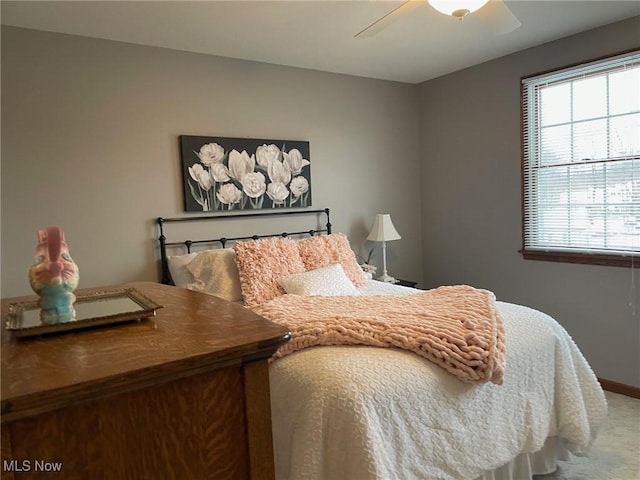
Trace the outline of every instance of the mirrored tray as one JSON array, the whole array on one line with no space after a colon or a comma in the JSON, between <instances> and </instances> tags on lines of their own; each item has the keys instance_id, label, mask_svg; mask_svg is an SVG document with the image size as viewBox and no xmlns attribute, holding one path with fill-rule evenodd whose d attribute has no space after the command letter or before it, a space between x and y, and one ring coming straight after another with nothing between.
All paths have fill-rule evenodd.
<instances>
[{"instance_id":1,"label":"mirrored tray","mask_svg":"<svg viewBox=\"0 0 640 480\"><path fill-rule=\"evenodd\" d=\"M6 329L11 331L15 337L26 337L66 331L82 329L95 326L119 323L155 316L155 310L162 307L146 297L132 287L126 289L86 294L78 294L74 307L76 311L76 317L73 321L55 324L43 324L40 319L40 309L36 301L25 302L10 304L6 324Z\"/></svg>"}]
</instances>

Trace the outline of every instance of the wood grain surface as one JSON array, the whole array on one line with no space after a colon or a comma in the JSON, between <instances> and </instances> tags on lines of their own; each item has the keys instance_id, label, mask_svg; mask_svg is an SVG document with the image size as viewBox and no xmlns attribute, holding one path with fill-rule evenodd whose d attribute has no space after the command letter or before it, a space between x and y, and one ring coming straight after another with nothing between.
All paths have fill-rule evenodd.
<instances>
[{"instance_id":1,"label":"wood grain surface","mask_svg":"<svg viewBox=\"0 0 640 480\"><path fill-rule=\"evenodd\" d=\"M1 362L1 409L3 422L20 417L122 392L210 370L214 366L223 366L241 363L248 359L267 358L288 339L288 332L285 328L267 321L242 306L202 293L149 282L141 282L124 285L133 287L162 306L155 316L142 321L26 339L14 339L6 329L2 329L0 356ZM2 299L2 317L6 317L9 304L35 297ZM109 290L98 289L78 290L78 294ZM111 288L115 290L125 287L120 285Z\"/></svg>"},{"instance_id":2,"label":"wood grain surface","mask_svg":"<svg viewBox=\"0 0 640 480\"><path fill-rule=\"evenodd\" d=\"M59 463L63 470L58 478L77 479L274 479L267 360L279 346L288 340L288 330L260 317L241 306L199 293L163 285L145 282L129 284L162 306L155 317L138 322L31 339L16 339L2 329L2 478L56 478L52 472L36 471L36 461ZM2 300L2 313L6 316L8 305L21 299ZM7 462L14 461L12 468L5 468Z\"/></svg>"}]
</instances>

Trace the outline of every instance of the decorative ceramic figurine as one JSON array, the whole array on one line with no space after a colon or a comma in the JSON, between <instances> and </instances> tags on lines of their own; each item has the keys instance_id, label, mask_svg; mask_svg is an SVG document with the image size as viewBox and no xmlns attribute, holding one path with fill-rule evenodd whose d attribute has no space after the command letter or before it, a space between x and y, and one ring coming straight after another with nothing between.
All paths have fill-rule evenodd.
<instances>
[{"instance_id":1,"label":"decorative ceramic figurine","mask_svg":"<svg viewBox=\"0 0 640 480\"><path fill-rule=\"evenodd\" d=\"M73 306L76 298L73 292L79 283L79 270L69 254L63 231L61 227L49 227L45 230L39 230L37 234L38 240L34 264L29 271L29 278L31 287L40 297L38 303L40 307L40 320L46 324L54 324L67 322L75 320L75 310Z\"/></svg>"}]
</instances>

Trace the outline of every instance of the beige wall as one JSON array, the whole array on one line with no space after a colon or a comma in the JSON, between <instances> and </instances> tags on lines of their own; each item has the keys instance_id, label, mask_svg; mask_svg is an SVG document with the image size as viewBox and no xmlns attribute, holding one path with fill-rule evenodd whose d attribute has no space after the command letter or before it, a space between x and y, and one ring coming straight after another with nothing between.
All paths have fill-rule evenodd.
<instances>
[{"instance_id":1,"label":"beige wall","mask_svg":"<svg viewBox=\"0 0 640 480\"><path fill-rule=\"evenodd\" d=\"M455 283L467 283L493 290L499 299L531 306L551 314L570 332L600 377L640 387L640 269L566 264L523 260L518 251L521 246L520 131L520 77L640 46L640 16L635 18L527 50L420 84L421 119L422 219L424 254L423 276L426 286ZM634 274L636 287L632 290L631 281Z\"/></svg>"},{"instance_id":2,"label":"beige wall","mask_svg":"<svg viewBox=\"0 0 640 480\"><path fill-rule=\"evenodd\" d=\"M154 218L184 215L178 138L180 134L302 140L310 141L313 207L331 207L334 230L349 234L354 250L365 251L365 239L376 213L390 212L403 239L389 244L389 270L400 277L420 280L421 266L419 195L419 158L417 86L230 59L9 27L2 27L1 289L3 297L31 293L26 274L33 258L37 230L52 224L64 227L72 255L80 268L81 287L157 278Z\"/></svg>"}]
</instances>

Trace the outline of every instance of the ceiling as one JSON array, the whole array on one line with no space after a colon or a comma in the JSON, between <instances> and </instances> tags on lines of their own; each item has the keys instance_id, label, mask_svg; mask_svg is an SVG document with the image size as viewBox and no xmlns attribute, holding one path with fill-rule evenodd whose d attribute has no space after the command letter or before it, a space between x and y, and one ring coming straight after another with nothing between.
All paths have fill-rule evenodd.
<instances>
[{"instance_id":1,"label":"ceiling","mask_svg":"<svg viewBox=\"0 0 640 480\"><path fill-rule=\"evenodd\" d=\"M400 1L154 1L3 1L1 5L1 24L99 38L338 73L410 83L417 83L543 43L640 14L640 1L592 0L509 0L505 2L523 25L507 35L495 35L472 15L461 21L437 12L427 4L419 6L374 36L354 39L355 34L399 5Z\"/></svg>"}]
</instances>

